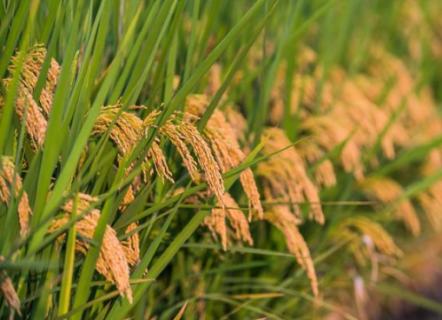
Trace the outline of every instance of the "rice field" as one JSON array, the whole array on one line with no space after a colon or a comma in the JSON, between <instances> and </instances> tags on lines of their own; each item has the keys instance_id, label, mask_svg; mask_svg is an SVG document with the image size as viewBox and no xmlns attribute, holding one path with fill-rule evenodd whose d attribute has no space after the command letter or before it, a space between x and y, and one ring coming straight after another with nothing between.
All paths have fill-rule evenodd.
<instances>
[{"instance_id":1,"label":"rice field","mask_svg":"<svg viewBox=\"0 0 442 320\"><path fill-rule=\"evenodd\" d=\"M415 1L307 0L2 0L0 10L0 319L143 319L147 320L306 319L412 319L413 313L442 318L442 234L442 19L442 3L438 0Z\"/></svg>"}]
</instances>

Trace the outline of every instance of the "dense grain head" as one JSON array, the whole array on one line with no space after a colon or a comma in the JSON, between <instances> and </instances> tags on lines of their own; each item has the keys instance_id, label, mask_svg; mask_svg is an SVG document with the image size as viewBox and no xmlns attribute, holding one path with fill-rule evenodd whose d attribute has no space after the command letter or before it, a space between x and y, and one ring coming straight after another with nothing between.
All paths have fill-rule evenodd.
<instances>
[{"instance_id":1,"label":"dense grain head","mask_svg":"<svg viewBox=\"0 0 442 320\"><path fill-rule=\"evenodd\" d=\"M403 222L408 230L415 236L419 234L421 229L418 217L410 200L401 198L404 192L400 184L389 178L371 178L363 180L360 184L361 188L368 196L377 200L384 205L392 206L397 218Z\"/></svg>"},{"instance_id":2,"label":"dense grain head","mask_svg":"<svg viewBox=\"0 0 442 320\"><path fill-rule=\"evenodd\" d=\"M380 253L390 256L395 257L402 255L401 251L396 245L393 239L381 225L377 223L366 217L358 216L359 217L349 218L343 221L339 228L347 228L356 231L359 235L367 237L368 236L370 238L374 245Z\"/></svg>"},{"instance_id":3,"label":"dense grain head","mask_svg":"<svg viewBox=\"0 0 442 320\"><path fill-rule=\"evenodd\" d=\"M44 62L46 58L47 52L43 45L37 44L30 48L26 55L21 73L22 73L21 82L26 89L32 96L41 72ZM41 92L38 100L47 118L52 108L52 106L56 87L60 73L60 65L53 59L51 59L45 80L45 84ZM11 74L15 72L17 63L18 63L19 52L15 55L17 56L13 57L12 62L8 69Z\"/></svg>"},{"instance_id":4,"label":"dense grain head","mask_svg":"<svg viewBox=\"0 0 442 320\"><path fill-rule=\"evenodd\" d=\"M110 137L115 143L118 149L122 155L128 155L136 145L140 138L140 136L144 129L143 121L135 115L129 112L121 111L121 105L117 104L117 105L102 107L99 115L95 123L93 133L101 135L105 133L113 122L116 121L110 132ZM113 120L117 118L117 121Z\"/></svg>"},{"instance_id":5,"label":"dense grain head","mask_svg":"<svg viewBox=\"0 0 442 320\"><path fill-rule=\"evenodd\" d=\"M328 151L331 151L342 146L341 156L340 158L342 166L346 172L352 173L358 179L362 179L364 170L361 155L361 149L353 138L356 128L349 124L349 122L344 122L345 119L340 118L339 114L331 114L326 116L311 117L303 122L301 126L303 130L311 134L311 139L315 144ZM337 121L338 118L342 121Z\"/></svg>"},{"instance_id":6,"label":"dense grain head","mask_svg":"<svg viewBox=\"0 0 442 320\"><path fill-rule=\"evenodd\" d=\"M227 245L231 242L228 236L228 227L225 221L228 221L233 230L233 234L236 240L246 242L250 245L253 245L253 241L249 229L249 224L246 218L236 202L229 193L225 193L224 198L225 208L216 208L212 209L211 214L205 218L203 224L207 226L215 237L217 233L220 237L222 246L225 251L227 249Z\"/></svg>"},{"instance_id":7,"label":"dense grain head","mask_svg":"<svg viewBox=\"0 0 442 320\"><path fill-rule=\"evenodd\" d=\"M0 291L3 297L6 307L10 309L10 313L9 320L15 319L15 312L21 317L21 313L20 308L21 303L16 291L10 278L5 270L0 270ZM0 262L5 261L4 257L0 255Z\"/></svg>"},{"instance_id":8,"label":"dense grain head","mask_svg":"<svg viewBox=\"0 0 442 320\"><path fill-rule=\"evenodd\" d=\"M103 275L107 280L116 285L121 296L126 296L131 304L132 302L132 292L129 281L130 277L128 261L126 257L126 252L123 245L119 242L115 230L107 225L106 228L100 250L100 254L96 264L96 270ZM95 230L97 226L100 215L100 211L95 208L76 223L77 233L82 237L88 239L93 239ZM66 215L53 221L48 230L49 233L54 233L69 222L70 216ZM93 198L84 194L80 194L79 198L78 209L82 211L89 207L89 203ZM81 239L77 239L76 244L76 250L86 255L91 243ZM64 206L64 210L68 213L72 213L72 200ZM135 259L134 254L129 257Z\"/></svg>"},{"instance_id":9,"label":"dense grain head","mask_svg":"<svg viewBox=\"0 0 442 320\"><path fill-rule=\"evenodd\" d=\"M190 145L204 173L205 178L211 191L215 194L219 202L223 205L223 196L225 192L224 188L224 184L219 167L213 156L210 148L197 129L192 123L188 122L189 115L184 114L184 117L179 117L175 115L162 126L160 127L159 132L170 140L172 144L174 144L182 158L184 166L187 168L193 180L198 182L199 176L199 172L197 167L197 163L194 159L187 145Z\"/></svg>"},{"instance_id":10,"label":"dense grain head","mask_svg":"<svg viewBox=\"0 0 442 320\"><path fill-rule=\"evenodd\" d=\"M44 116L41 110L37 104L33 99L32 94L26 87L26 86L21 83L19 85L17 96L15 103L15 110L20 119L23 121L26 111L26 118L25 125L31 139L31 145L37 149L42 149L44 144L47 126L47 121ZM8 89L10 84L10 79L4 79L3 83L6 89ZM4 101L0 98L0 109L2 108Z\"/></svg>"},{"instance_id":11,"label":"dense grain head","mask_svg":"<svg viewBox=\"0 0 442 320\"><path fill-rule=\"evenodd\" d=\"M170 182L174 183L174 180L172 176L172 172L170 170L168 166L167 161L160 147L157 142L153 142L150 149L149 148L148 157L152 159L155 169L158 174L164 183L165 179L169 180Z\"/></svg>"},{"instance_id":12,"label":"dense grain head","mask_svg":"<svg viewBox=\"0 0 442 320\"><path fill-rule=\"evenodd\" d=\"M21 178L15 170L15 167L10 157L1 157L0 166L0 200L6 204L10 204L11 200L11 192L17 200L19 198L22 187L22 182ZM18 210L20 229L20 233L25 236L29 230L29 222L32 212L30 207L27 193L23 192L20 199L18 206Z\"/></svg>"},{"instance_id":13,"label":"dense grain head","mask_svg":"<svg viewBox=\"0 0 442 320\"><path fill-rule=\"evenodd\" d=\"M97 119L94 126L94 134L102 135L109 129L111 124L115 122L113 126L110 130L110 138L116 145L122 157L128 157L142 139L143 139L146 132L153 124L160 112L156 110L152 112L143 120L131 112L121 111L121 104L117 105L102 107L100 114ZM143 163L143 171L146 178L147 175L148 161L150 158L157 173L164 183L165 179L174 182L172 175L164 155L159 145L160 140L156 138L148 152L147 157ZM133 106L128 109L130 110L144 108L138 106Z\"/></svg>"},{"instance_id":14,"label":"dense grain head","mask_svg":"<svg viewBox=\"0 0 442 320\"><path fill-rule=\"evenodd\" d=\"M282 152L272 156L267 161L262 162L258 165L257 174L264 179L264 183L268 189L267 196L267 200L271 201L278 199L291 203L295 214L300 218L300 209L298 204L302 202L308 201L310 205L309 218L322 224L324 221L324 217L321 204L320 205L319 191L308 176L301 157L295 147L292 146ZM267 129L265 134L270 138L263 149L263 153L268 155L281 150L292 144L281 129L273 128Z\"/></svg>"},{"instance_id":15,"label":"dense grain head","mask_svg":"<svg viewBox=\"0 0 442 320\"><path fill-rule=\"evenodd\" d=\"M318 283L313 261L310 254L308 247L297 226L299 222L289 211L282 208L274 208L274 210L265 212L265 220L268 221L282 232L285 238L288 249L296 258L298 263L304 268L310 281L312 290L315 296L319 295L318 287Z\"/></svg>"},{"instance_id":16,"label":"dense grain head","mask_svg":"<svg viewBox=\"0 0 442 320\"><path fill-rule=\"evenodd\" d=\"M420 205L428 219L432 228L436 231L440 231L442 228L442 200L440 194L440 187L442 187L442 183L439 183L439 187L437 191L432 188L427 192L423 192L417 195L417 199Z\"/></svg>"},{"instance_id":17,"label":"dense grain head","mask_svg":"<svg viewBox=\"0 0 442 320\"><path fill-rule=\"evenodd\" d=\"M219 110L215 110L205 127L203 137L211 147L221 171L224 173L242 164L245 159L245 155L241 149L238 139L233 128L228 121L225 114ZM254 212L249 211L249 220L252 220L252 213L256 213L256 215L259 219L263 219L263 211L258 190L251 168L246 168L240 175L240 181L248 199L250 205ZM203 95L192 95L187 98L186 103L186 111L196 116L202 115L208 107L208 98Z\"/></svg>"},{"instance_id":18,"label":"dense grain head","mask_svg":"<svg viewBox=\"0 0 442 320\"><path fill-rule=\"evenodd\" d=\"M139 226L136 222L132 223L126 228L125 233L128 237L121 243L123 247L124 252L129 265L133 266L137 265L140 259L140 242L138 233L135 229Z\"/></svg>"},{"instance_id":19,"label":"dense grain head","mask_svg":"<svg viewBox=\"0 0 442 320\"><path fill-rule=\"evenodd\" d=\"M326 158L325 159L326 154L322 148L311 141L309 143L305 143L301 144L298 148L300 156L303 158L306 167L309 165L315 165L314 176L316 183L325 187L330 187L336 185L336 177L334 168L331 160Z\"/></svg>"}]
</instances>

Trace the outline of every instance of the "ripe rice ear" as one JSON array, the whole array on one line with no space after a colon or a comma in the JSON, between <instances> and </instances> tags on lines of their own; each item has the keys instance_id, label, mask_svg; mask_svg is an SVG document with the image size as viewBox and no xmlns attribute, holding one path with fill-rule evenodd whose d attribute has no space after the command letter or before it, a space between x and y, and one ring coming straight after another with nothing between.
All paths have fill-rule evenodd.
<instances>
[{"instance_id":1,"label":"ripe rice ear","mask_svg":"<svg viewBox=\"0 0 442 320\"><path fill-rule=\"evenodd\" d=\"M398 183L391 179L387 178L372 178L363 180L360 184L363 191L370 197L371 197L385 205L394 205L393 209L397 218L403 222L408 230L415 236L419 234L421 230L420 222L413 206L410 200L402 200L399 204L395 204L399 199L403 193L403 189Z\"/></svg>"},{"instance_id":2,"label":"ripe rice ear","mask_svg":"<svg viewBox=\"0 0 442 320\"><path fill-rule=\"evenodd\" d=\"M267 200L272 201L282 197L283 201L292 203L292 207L296 215L300 218L300 209L298 203L303 202L307 200L310 204L309 218L321 224L324 224L324 217L320 201L318 189L309 178L306 171L301 157L295 147L292 147L272 157L268 160L259 164L257 174L263 178L268 191L266 197ZM276 128L266 129L265 133L269 138L269 140L263 149L263 154L271 154L284 148L291 144L290 140L286 136L283 130Z\"/></svg>"},{"instance_id":3,"label":"ripe rice ear","mask_svg":"<svg viewBox=\"0 0 442 320\"><path fill-rule=\"evenodd\" d=\"M299 265L300 265L306 270L311 286L313 292L316 298L319 293L318 286L318 282L313 262L308 247L297 226L299 223L297 219L283 206L280 208L275 208L271 211L266 211L264 216L266 220L281 231L284 235L288 249L296 258Z\"/></svg>"},{"instance_id":4,"label":"ripe rice ear","mask_svg":"<svg viewBox=\"0 0 442 320\"><path fill-rule=\"evenodd\" d=\"M98 272L105 276L105 278L116 286L121 296L126 296L130 303L132 303L132 290L129 282L130 276L128 260L126 257L126 252L123 245L119 241L115 230L111 227L107 226L101 246L100 250L100 254L95 267ZM80 236L88 239L92 239L100 217L100 210L94 209L80 220L76 224L77 232ZM55 232L69 222L70 218L69 213L72 213L73 203L71 199L63 208L68 214L60 218L53 221L48 229L49 234ZM95 198L85 194L79 194L78 210L81 211L85 210ZM76 251L86 255L90 246L89 242L77 238L76 245ZM134 254L129 257L135 259Z\"/></svg>"},{"instance_id":5,"label":"ripe rice ear","mask_svg":"<svg viewBox=\"0 0 442 320\"><path fill-rule=\"evenodd\" d=\"M204 219L203 224L207 226L215 237L217 233L221 238L221 243L224 250L227 250L227 246L230 241L228 237L228 228L226 224L227 219L233 229L236 240L247 242L249 245L253 245L253 240L250 233L249 224L246 218L236 202L229 193L225 193L224 198L224 202L227 208L216 208L212 209L211 214Z\"/></svg>"},{"instance_id":6,"label":"ripe rice ear","mask_svg":"<svg viewBox=\"0 0 442 320\"><path fill-rule=\"evenodd\" d=\"M21 303L19 298L10 278L5 270L0 270L0 291L3 297L6 307L10 308L10 313L9 320L15 319L15 312L21 317L22 316L20 308ZM5 261L4 257L0 255L0 261Z\"/></svg>"},{"instance_id":7,"label":"ripe rice ear","mask_svg":"<svg viewBox=\"0 0 442 320\"><path fill-rule=\"evenodd\" d=\"M11 200L11 189L14 185L14 189L12 192L15 198L18 198L22 187L22 182L21 177L16 173L14 176L15 168L11 157L1 157L0 178L0 200L4 203L9 204ZM20 228L20 233L25 236L29 231L29 222L32 212L30 207L27 193L24 191L18 205L18 212Z\"/></svg>"},{"instance_id":8,"label":"ripe rice ear","mask_svg":"<svg viewBox=\"0 0 442 320\"><path fill-rule=\"evenodd\" d=\"M245 155L241 149L237 138L232 127L228 122L224 113L215 109L205 128L203 137L211 147L221 171L224 173L240 165L245 160ZM240 175L240 180L249 202L250 206L254 211L259 219L263 219L263 209L261 204L260 197L253 173L250 168L246 168ZM208 97L201 95L190 95L186 101L186 111L197 117L204 113L208 106ZM252 218L252 211L249 211L249 222Z\"/></svg>"}]
</instances>

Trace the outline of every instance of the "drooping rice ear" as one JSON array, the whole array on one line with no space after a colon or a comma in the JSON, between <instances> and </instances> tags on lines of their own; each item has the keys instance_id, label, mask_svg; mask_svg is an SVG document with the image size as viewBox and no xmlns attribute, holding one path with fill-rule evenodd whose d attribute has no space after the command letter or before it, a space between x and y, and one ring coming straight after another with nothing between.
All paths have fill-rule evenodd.
<instances>
[{"instance_id":1,"label":"drooping rice ear","mask_svg":"<svg viewBox=\"0 0 442 320\"><path fill-rule=\"evenodd\" d=\"M326 116L310 117L302 123L302 129L312 134L313 143L328 151L330 151L344 143L341 154L340 161L345 171L354 175L356 179L361 180L364 175L363 173L364 169L361 154L362 150L354 138L356 128L347 119L336 117L337 115L330 114ZM340 121L335 120L340 118Z\"/></svg>"},{"instance_id":2,"label":"drooping rice ear","mask_svg":"<svg viewBox=\"0 0 442 320\"><path fill-rule=\"evenodd\" d=\"M11 192L16 199L19 197L22 186L22 179L16 172L14 176L15 167L10 157L1 157L0 166L0 200L4 203L9 204L11 200ZM18 210L20 229L20 233L25 236L29 231L29 223L30 217L32 213L29 203L28 197L26 192L23 192L18 206ZM14 186L14 190L11 190L12 186Z\"/></svg>"},{"instance_id":3,"label":"drooping rice ear","mask_svg":"<svg viewBox=\"0 0 442 320\"><path fill-rule=\"evenodd\" d=\"M310 203L309 218L319 223L324 223L324 217L317 187L314 185L308 176L301 157L295 148L291 147L263 162L258 165L257 175L261 176L264 180L268 190L266 198L271 201L282 197L283 201L292 203L292 207L295 214L300 218L300 212L299 203L306 200ZM271 154L284 148L290 145L291 143L282 130L277 128L266 129L265 134L270 138L263 149L263 154Z\"/></svg>"},{"instance_id":4,"label":"drooping rice ear","mask_svg":"<svg viewBox=\"0 0 442 320\"><path fill-rule=\"evenodd\" d=\"M22 316L20 308L21 303L17 293L10 278L5 270L0 270L0 291L3 297L5 304L10 310L10 314L9 319L13 320L16 312L20 317ZM0 262L5 261L4 257L0 255Z\"/></svg>"},{"instance_id":5,"label":"drooping rice ear","mask_svg":"<svg viewBox=\"0 0 442 320\"><path fill-rule=\"evenodd\" d=\"M134 149L139 142L143 137L148 127L152 125L159 113L156 109L148 115L144 120L142 120L134 114L127 112L121 112L115 124L110 131L110 137L116 144L121 156L128 156ZM158 144L159 139L156 139L151 145L144 163L146 168L146 166L148 159L152 159L153 164L158 174L162 180L167 179L172 182L174 181L166 160L162 151ZM118 105L103 107L98 118L94 126L93 134L104 134L108 128L120 111L121 105L117 104ZM146 169L143 169L145 177L147 176ZM140 107L134 106L129 109L142 108Z\"/></svg>"},{"instance_id":6,"label":"drooping rice ear","mask_svg":"<svg viewBox=\"0 0 442 320\"><path fill-rule=\"evenodd\" d=\"M330 187L336 185L336 177L334 168L332 162L328 159L324 159L325 153L316 145L310 141L306 143L300 145L298 149L300 155L303 159L306 164L312 165L316 165L314 173L314 177L317 184L326 187Z\"/></svg>"},{"instance_id":7,"label":"drooping rice ear","mask_svg":"<svg viewBox=\"0 0 442 320\"><path fill-rule=\"evenodd\" d=\"M287 206L279 206L273 208L272 211L266 211L264 216L266 220L281 231L285 238L287 247L292 254L296 257L298 264L304 268L310 281L311 287L316 298L319 294L318 287L318 283L313 261L310 254L308 247L304 239L298 229L299 220L292 215Z\"/></svg>"},{"instance_id":8,"label":"drooping rice ear","mask_svg":"<svg viewBox=\"0 0 442 320\"><path fill-rule=\"evenodd\" d=\"M58 80L60 73L60 65L52 58L51 61L47 76L47 81L40 95L39 100L42 108L48 118L52 109L55 91Z\"/></svg>"},{"instance_id":9,"label":"drooping rice ear","mask_svg":"<svg viewBox=\"0 0 442 320\"><path fill-rule=\"evenodd\" d=\"M29 49L25 58L21 73L22 73L22 83L31 94L32 95L36 86L47 52L45 48L42 44L36 44ZM47 118L52 108L54 94L60 73L60 65L53 59L51 59L50 64L46 78L46 83L38 99ZM19 52L12 58L12 62L8 68L9 72L11 73L15 72L18 60Z\"/></svg>"},{"instance_id":10,"label":"drooping rice ear","mask_svg":"<svg viewBox=\"0 0 442 320\"><path fill-rule=\"evenodd\" d=\"M162 135L166 137L175 145L183 160L183 164L188 170L193 180L198 182L199 174L196 161L193 158L187 146L188 143L192 148L200 165L204 172L206 180L210 189L215 195L221 205L224 205L223 200L223 196L225 192L223 179L222 178L219 167L213 156L209 147L200 134L195 126L184 119L174 117L168 121L158 130Z\"/></svg>"},{"instance_id":11,"label":"drooping rice ear","mask_svg":"<svg viewBox=\"0 0 442 320\"><path fill-rule=\"evenodd\" d=\"M96 264L96 270L104 276L107 280L116 285L121 296L126 296L130 303L132 303L132 292L129 280L130 278L128 261L127 261L124 248L118 239L115 230L108 226L106 226L104 237L101 245L99 257ZM93 210L76 223L77 233L82 237L92 239L100 217L100 210ZM71 221L69 215L68 215L53 221L48 229L48 233L53 233ZM91 243L77 238L76 245L76 251L86 255Z\"/></svg>"},{"instance_id":12,"label":"drooping rice ear","mask_svg":"<svg viewBox=\"0 0 442 320\"><path fill-rule=\"evenodd\" d=\"M241 149L237 138L232 127L227 121L225 114L215 109L205 128L203 137L210 146L214 154L216 160L222 172L224 173L242 164L245 159L245 155ZM250 204L251 208L256 212L259 219L263 219L263 211L257 186L251 169L247 167L240 175L240 181L242 185ZM203 114L209 105L208 98L204 95L192 95L187 97L185 109L187 114L189 113L197 117ZM252 211L249 211L249 220L252 220Z\"/></svg>"},{"instance_id":13,"label":"drooping rice ear","mask_svg":"<svg viewBox=\"0 0 442 320\"><path fill-rule=\"evenodd\" d=\"M436 231L440 231L442 228L442 203L440 197L434 197L431 189L429 192L424 192L418 195L417 194L417 199L433 229ZM441 186L442 182L438 185ZM441 191L438 189L438 193Z\"/></svg>"},{"instance_id":14,"label":"drooping rice ear","mask_svg":"<svg viewBox=\"0 0 442 320\"><path fill-rule=\"evenodd\" d=\"M400 199L404 192L402 187L398 183L391 179L387 178L370 178L362 181L360 185L363 191L369 196L379 201L384 205L394 205L393 211L396 215L397 219L401 220L409 231L416 237L421 231L420 221L410 200L406 199ZM395 204L398 200L399 204Z\"/></svg>"},{"instance_id":15,"label":"drooping rice ear","mask_svg":"<svg viewBox=\"0 0 442 320\"><path fill-rule=\"evenodd\" d=\"M140 259L140 244L138 232L134 231L137 228L138 224L134 222L135 223L132 223L126 228L125 233L126 234L132 233L126 240L122 241L123 250L124 250L126 258L130 266L136 266L138 263Z\"/></svg>"},{"instance_id":16,"label":"drooping rice ear","mask_svg":"<svg viewBox=\"0 0 442 320\"><path fill-rule=\"evenodd\" d=\"M32 95L26 87L22 84L20 84L18 89L17 96L15 103L15 110L20 119L23 119L26 108L26 120L25 125L31 139L33 147L40 149L43 148L47 127L47 121L43 115L40 109L36 103L33 99ZM4 79L3 83L6 89L9 89L10 79ZM3 99L0 99L0 109L3 105Z\"/></svg>"},{"instance_id":17,"label":"drooping rice ear","mask_svg":"<svg viewBox=\"0 0 442 320\"><path fill-rule=\"evenodd\" d=\"M390 234L378 223L366 217L361 216L345 219L338 228L337 236L344 229L353 229L357 231L361 236L369 236L375 247L383 254L394 257L398 257L402 255L402 251L398 248Z\"/></svg>"},{"instance_id":18,"label":"drooping rice ear","mask_svg":"<svg viewBox=\"0 0 442 320\"><path fill-rule=\"evenodd\" d=\"M172 176L172 172L170 170L168 166L167 161L160 147L157 142L153 142L150 149L148 153L148 157L152 159L156 171L164 183L165 178L174 184L174 180Z\"/></svg>"},{"instance_id":19,"label":"drooping rice ear","mask_svg":"<svg viewBox=\"0 0 442 320\"><path fill-rule=\"evenodd\" d=\"M210 144L216 159L223 173L238 166L244 161L245 157L238 145L234 141L230 140L218 130L214 127L206 128L205 136ZM263 210L261 204L260 197L253 173L250 168L246 168L243 172L240 173L240 181L242 185L251 206L251 208L255 210L258 218L262 219L263 215ZM252 213L250 210L249 215L249 221L252 217Z\"/></svg>"},{"instance_id":20,"label":"drooping rice ear","mask_svg":"<svg viewBox=\"0 0 442 320\"><path fill-rule=\"evenodd\" d=\"M228 229L226 221L229 221L230 225L233 229L236 240L247 242L249 245L253 245L253 240L250 233L249 224L246 218L236 202L229 193L225 193L224 198L225 208L216 208L212 209L211 214L204 219L203 224L209 228L216 239L216 233L220 236L223 249L226 251L229 240L228 237Z\"/></svg>"},{"instance_id":21,"label":"drooping rice ear","mask_svg":"<svg viewBox=\"0 0 442 320\"><path fill-rule=\"evenodd\" d=\"M120 153L124 156L130 153L136 145L139 140L144 129L143 121L135 115L131 113L123 111L119 116L115 124L110 131L110 139L115 142ZM117 104L117 105L102 107L99 115L95 123L93 134L98 134L100 135L105 133L120 111L121 105Z\"/></svg>"}]
</instances>

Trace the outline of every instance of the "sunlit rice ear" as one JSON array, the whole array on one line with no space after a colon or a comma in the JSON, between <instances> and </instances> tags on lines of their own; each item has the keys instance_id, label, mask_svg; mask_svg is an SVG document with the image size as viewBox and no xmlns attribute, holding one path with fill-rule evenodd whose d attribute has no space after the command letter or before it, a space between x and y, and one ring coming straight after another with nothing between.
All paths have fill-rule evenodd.
<instances>
[{"instance_id":1,"label":"sunlit rice ear","mask_svg":"<svg viewBox=\"0 0 442 320\"><path fill-rule=\"evenodd\" d=\"M299 218L300 214L299 203L307 201L310 203L309 217L319 223L324 223L324 217L320 201L318 188L313 183L308 176L301 157L295 147L290 147L284 151L271 157L266 161L259 164L257 174L263 178L268 184L270 190L268 194L272 201L279 198L286 202L291 203L294 212ZM263 149L263 154L270 154L288 147L291 143L282 130L275 128L265 130L269 140Z\"/></svg>"},{"instance_id":2,"label":"sunlit rice ear","mask_svg":"<svg viewBox=\"0 0 442 320\"><path fill-rule=\"evenodd\" d=\"M16 312L21 318L22 314L20 308L21 303L17 293L10 278L5 270L0 270L0 291L3 297L5 304L10 310L10 315L9 319L13 320ZM0 262L5 261L4 257L0 255Z\"/></svg>"},{"instance_id":3,"label":"sunlit rice ear","mask_svg":"<svg viewBox=\"0 0 442 320\"><path fill-rule=\"evenodd\" d=\"M318 283L313 261L310 254L308 247L297 226L299 222L291 213L282 206L273 208L272 211L266 211L265 215L265 219L281 231L284 235L288 249L296 258L299 265L300 265L306 270L308 278L309 278L312 290L315 296L319 295L318 287Z\"/></svg>"},{"instance_id":4,"label":"sunlit rice ear","mask_svg":"<svg viewBox=\"0 0 442 320\"><path fill-rule=\"evenodd\" d=\"M203 136L210 146L215 156L215 158L222 172L224 173L242 164L245 159L245 155L241 149L239 143L238 138L233 127L228 123L225 113L215 109L204 130ZM252 210L249 213L249 220L250 222L254 213L259 219L263 219L263 211L258 190L252 170L246 167L240 174L240 181L248 199ZM199 116L204 113L208 106L208 98L203 95L190 95L186 101L186 111L195 116Z\"/></svg>"},{"instance_id":5,"label":"sunlit rice ear","mask_svg":"<svg viewBox=\"0 0 442 320\"><path fill-rule=\"evenodd\" d=\"M6 157L0 157L0 200L6 204L10 204L11 200L11 192L16 199L19 197L22 188L22 180L20 176L15 172L15 167L12 161L12 158ZM20 201L18 205L18 212L20 228L20 233L25 236L29 231L29 222L32 212L30 207L27 193L23 191ZM11 190L12 186L14 186L14 190Z\"/></svg>"},{"instance_id":6,"label":"sunlit rice ear","mask_svg":"<svg viewBox=\"0 0 442 320\"><path fill-rule=\"evenodd\" d=\"M415 236L419 234L421 230L420 222L411 201L407 199L400 199L404 192L404 191L400 184L393 180L388 178L371 178L363 180L360 184L363 191L369 196L379 201L384 205L388 205L393 206L393 211L396 215L397 219L402 220L408 230Z\"/></svg>"},{"instance_id":7,"label":"sunlit rice ear","mask_svg":"<svg viewBox=\"0 0 442 320\"><path fill-rule=\"evenodd\" d=\"M132 292L129 280L130 279L129 266L124 247L119 241L115 231L111 226L106 226L106 228L100 250L100 254L96 266L96 270L104 276L107 280L116 285L121 296L125 296L132 304ZM82 237L89 239L93 239L96 227L100 218L100 210L94 209L76 223L77 233ZM71 199L62 207L67 214L62 217L52 221L48 229L48 233L53 233L68 223L71 219L69 215L73 209L73 203ZM97 199L85 194L80 194L77 208L79 212L86 210L90 204ZM86 254L90 246L89 242L85 241L80 238L76 242L76 251Z\"/></svg>"},{"instance_id":8,"label":"sunlit rice ear","mask_svg":"<svg viewBox=\"0 0 442 320\"><path fill-rule=\"evenodd\" d=\"M224 207L223 196L225 192L224 188L224 184L219 167L213 156L209 147L200 134L195 126L184 119L174 116L173 118L167 121L164 125L160 127L159 132L170 140L175 145L183 160L184 165L188 170L193 180L197 181L199 174L197 163L193 158L187 146L187 144L191 146L200 166L204 172L206 180L210 189L215 195L220 203Z\"/></svg>"},{"instance_id":9,"label":"sunlit rice ear","mask_svg":"<svg viewBox=\"0 0 442 320\"><path fill-rule=\"evenodd\" d=\"M229 221L230 225L233 229L236 240L247 242L249 245L253 245L253 240L250 233L248 221L236 202L229 193L225 193L224 198L225 208L216 208L212 209L211 214L205 218L203 223L211 230L214 235L218 234L220 236L223 249L227 251L227 246L229 241L228 236L228 227L225 221Z\"/></svg>"}]
</instances>

